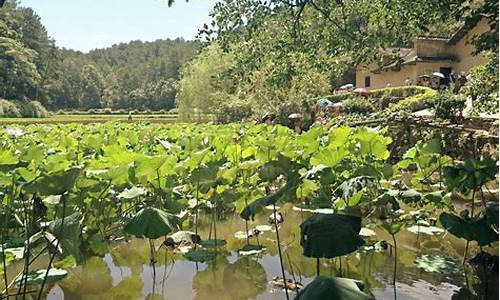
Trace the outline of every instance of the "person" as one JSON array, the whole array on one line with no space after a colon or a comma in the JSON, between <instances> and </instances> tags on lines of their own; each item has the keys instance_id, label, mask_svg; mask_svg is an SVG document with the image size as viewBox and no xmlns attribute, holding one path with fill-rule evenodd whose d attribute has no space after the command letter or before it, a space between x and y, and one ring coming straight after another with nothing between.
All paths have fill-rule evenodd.
<instances>
[{"instance_id":1,"label":"person","mask_svg":"<svg viewBox=\"0 0 500 300\"><path fill-rule=\"evenodd\" d=\"M465 85L465 84L467 80L465 72L461 72L456 82L453 92L456 94L458 93L463 85Z\"/></svg>"},{"instance_id":2,"label":"person","mask_svg":"<svg viewBox=\"0 0 500 300\"><path fill-rule=\"evenodd\" d=\"M405 81L405 85L408 86L412 86L412 82L408 76Z\"/></svg>"}]
</instances>

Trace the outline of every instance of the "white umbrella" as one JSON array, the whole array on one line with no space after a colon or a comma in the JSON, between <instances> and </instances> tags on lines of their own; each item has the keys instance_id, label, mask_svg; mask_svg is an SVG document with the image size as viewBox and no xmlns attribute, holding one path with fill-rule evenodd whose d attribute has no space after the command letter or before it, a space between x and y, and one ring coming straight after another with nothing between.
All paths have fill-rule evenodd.
<instances>
[{"instance_id":1,"label":"white umbrella","mask_svg":"<svg viewBox=\"0 0 500 300\"><path fill-rule=\"evenodd\" d=\"M340 87L341 90L342 88L342 90L354 88L354 85L352 84L346 84Z\"/></svg>"},{"instance_id":2,"label":"white umbrella","mask_svg":"<svg viewBox=\"0 0 500 300\"><path fill-rule=\"evenodd\" d=\"M438 77L443 78L445 78L445 75L439 72L435 72L431 75Z\"/></svg>"}]
</instances>

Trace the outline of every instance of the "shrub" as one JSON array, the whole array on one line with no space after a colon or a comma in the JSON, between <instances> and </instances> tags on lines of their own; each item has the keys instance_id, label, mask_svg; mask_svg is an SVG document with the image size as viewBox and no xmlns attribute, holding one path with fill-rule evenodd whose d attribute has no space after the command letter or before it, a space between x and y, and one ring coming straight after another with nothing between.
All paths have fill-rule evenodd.
<instances>
[{"instance_id":1,"label":"shrub","mask_svg":"<svg viewBox=\"0 0 500 300\"><path fill-rule=\"evenodd\" d=\"M391 104L399 102L402 98L390 95L383 95L378 102L378 106L380 109L384 109L388 107Z\"/></svg>"},{"instance_id":2,"label":"shrub","mask_svg":"<svg viewBox=\"0 0 500 300\"><path fill-rule=\"evenodd\" d=\"M461 90L466 96L471 98L473 102L473 116L482 113L493 114L498 113L499 109L498 100L499 78L498 65L498 54L488 52L485 56L489 59L486 64L476 67L471 70L471 77L470 79Z\"/></svg>"},{"instance_id":3,"label":"shrub","mask_svg":"<svg viewBox=\"0 0 500 300\"><path fill-rule=\"evenodd\" d=\"M112 109L110 108L104 108L102 111L103 114L105 114L109 115L113 113Z\"/></svg>"},{"instance_id":4,"label":"shrub","mask_svg":"<svg viewBox=\"0 0 500 300\"><path fill-rule=\"evenodd\" d=\"M46 109L40 102L36 101L30 101L28 102L18 103L18 107L20 107L21 111L23 117L38 118L45 118L49 116L49 112Z\"/></svg>"},{"instance_id":5,"label":"shrub","mask_svg":"<svg viewBox=\"0 0 500 300\"><path fill-rule=\"evenodd\" d=\"M21 111L20 110L15 103L12 102L4 99L0 99L0 116L5 117L22 117Z\"/></svg>"},{"instance_id":6,"label":"shrub","mask_svg":"<svg viewBox=\"0 0 500 300\"><path fill-rule=\"evenodd\" d=\"M435 98L438 93L434 90L429 88L421 87L412 87L417 89L418 91L424 93L419 93L415 95L407 97L400 101L396 103L389 104L389 106L381 113L384 115L392 114L392 113L400 111L411 112L419 110L433 106Z\"/></svg>"},{"instance_id":7,"label":"shrub","mask_svg":"<svg viewBox=\"0 0 500 300\"><path fill-rule=\"evenodd\" d=\"M241 101L236 102L228 103L223 103L218 106L215 111L215 117L217 122L220 123L225 124L233 122L240 122L252 116L253 112L252 105L248 103Z\"/></svg>"},{"instance_id":8,"label":"shrub","mask_svg":"<svg viewBox=\"0 0 500 300\"><path fill-rule=\"evenodd\" d=\"M435 111L435 115L436 117L452 121L453 122L457 122L460 118L465 107L465 100L461 95L456 95L449 91L443 91L436 96L434 105Z\"/></svg>"},{"instance_id":9,"label":"shrub","mask_svg":"<svg viewBox=\"0 0 500 300\"><path fill-rule=\"evenodd\" d=\"M349 114L353 114L368 115L374 112L375 108L373 104L367 99L362 97L354 97L356 98L351 98L346 100L342 102L344 106L347 113Z\"/></svg>"},{"instance_id":10,"label":"shrub","mask_svg":"<svg viewBox=\"0 0 500 300\"><path fill-rule=\"evenodd\" d=\"M96 109L92 108L93 109L88 109L87 112L89 114L97 114L100 112Z\"/></svg>"}]
</instances>

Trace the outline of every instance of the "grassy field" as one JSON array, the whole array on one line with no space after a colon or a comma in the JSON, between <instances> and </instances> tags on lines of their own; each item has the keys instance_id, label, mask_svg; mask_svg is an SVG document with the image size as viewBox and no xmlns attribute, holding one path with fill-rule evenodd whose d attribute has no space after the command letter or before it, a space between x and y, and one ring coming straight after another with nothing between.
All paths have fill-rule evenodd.
<instances>
[{"instance_id":1,"label":"grassy field","mask_svg":"<svg viewBox=\"0 0 500 300\"><path fill-rule=\"evenodd\" d=\"M47 118L0 118L0 125L5 124L33 124L56 123L101 123L111 121L128 122L128 114L112 114L108 115L102 114L90 114L86 115L82 114L64 114L59 115L54 115ZM177 114L152 114L146 115L132 115L132 122L169 123L175 123L177 120Z\"/></svg>"}]
</instances>

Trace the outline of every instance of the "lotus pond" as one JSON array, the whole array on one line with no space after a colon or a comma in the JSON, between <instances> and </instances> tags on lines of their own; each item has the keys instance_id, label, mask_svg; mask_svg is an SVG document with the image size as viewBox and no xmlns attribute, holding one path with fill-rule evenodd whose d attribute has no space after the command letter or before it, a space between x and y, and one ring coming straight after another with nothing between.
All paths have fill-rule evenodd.
<instances>
[{"instance_id":1,"label":"lotus pond","mask_svg":"<svg viewBox=\"0 0 500 300\"><path fill-rule=\"evenodd\" d=\"M262 125L176 125L106 123L102 124L29 125L0 129L1 263L0 267L2 298L15 299L357 299L498 299L498 185L496 160L480 150L471 158L452 157L446 147L446 140L440 132L430 131L427 138L410 146L401 158L390 151L393 139L385 128L315 127L299 136L286 127Z\"/></svg>"}]
</instances>

